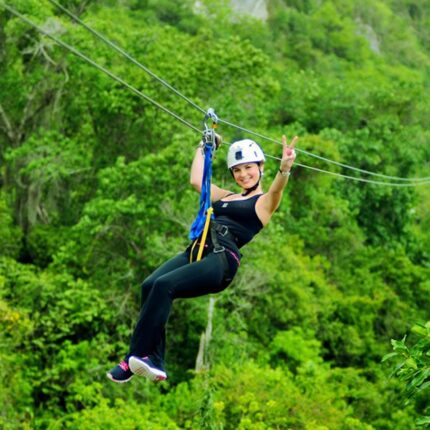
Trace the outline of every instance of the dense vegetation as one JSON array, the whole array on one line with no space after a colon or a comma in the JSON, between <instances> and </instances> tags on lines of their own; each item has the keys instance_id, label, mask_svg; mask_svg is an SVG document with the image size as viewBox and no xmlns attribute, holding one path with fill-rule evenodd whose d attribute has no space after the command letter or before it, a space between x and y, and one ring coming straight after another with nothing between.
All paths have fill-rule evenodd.
<instances>
[{"instance_id":1,"label":"dense vegetation","mask_svg":"<svg viewBox=\"0 0 430 430\"><path fill-rule=\"evenodd\" d=\"M216 297L211 341L207 345L202 370L194 371L201 334L206 330L209 298L176 302L169 323L167 361L168 381L155 386L138 377L122 387L109 382L104 374L126 350L139 305L139 283L162 261L187 245L187 233L198 207L198 197L188 184L188 171L199 135L145 101L0 8L0 402L0 427L4 429L213 429L400 430L415 429L416 420L429 413L428 385L428 312L430 304L430 186L403 188L354 182L296 166L281 207L271 223L245 251L240 273L231 288ZM233 14L224 0L201 1L197 11L193 1L155 0L62 0L63 4L199 105L215 108L221 117L278 140L282 133L300 135L299 148L359 168L399 177L430 177L430 103L430 2L414 0L272 0L268 22ZM47 0L13 0L13 6L47 30L83 52L199 128L203 115L65 16ZM400 380L390 377L393 357L381 364L382 357L391 351L390 339L402 339L415 323L423 324L407 338L422 345L411 354L403 340L394 343L396 355L406 358ZM215 160L214 182L235 188L224 164L225 146ZM339 173L360 175L300 153L298 162ZM250 136L226 125L219 128L226 141ZM280 146L258 139L269 155L280 156ZM277 161L267 160L266 187L277 168ZM417 367L426 372L420 384L410 387Z\"/></svg>"}]
</instances>

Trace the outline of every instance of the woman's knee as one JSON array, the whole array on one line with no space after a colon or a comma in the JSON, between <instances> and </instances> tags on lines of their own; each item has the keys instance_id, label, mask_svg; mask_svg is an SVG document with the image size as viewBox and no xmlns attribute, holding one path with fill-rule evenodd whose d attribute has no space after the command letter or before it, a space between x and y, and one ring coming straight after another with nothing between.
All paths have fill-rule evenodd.
<instances>
[{"instance_id":1,"label":"woman's knee","mask_svg":"<svg viewBox=\"0 0 430 430\"><path fill-rule=\"evenodd\" d=\"M153 287L155 280L151 276L147 278L146 278L141 285L141 303L143 304L146 300L150 293Z\"/></svg>"},{"instance_id":2,"label":"woman's knee","mask_svg":"<svg viewBox=\"0 0 430 430\"><path fill-rule=\"evenodd\" d=\"M172 294L172 283L170 279L167 278L169 277L163 277L163 276L156 279L153 285L154 293L158 294L156 295L171 296Z\"/></svg>"}]
</instances>

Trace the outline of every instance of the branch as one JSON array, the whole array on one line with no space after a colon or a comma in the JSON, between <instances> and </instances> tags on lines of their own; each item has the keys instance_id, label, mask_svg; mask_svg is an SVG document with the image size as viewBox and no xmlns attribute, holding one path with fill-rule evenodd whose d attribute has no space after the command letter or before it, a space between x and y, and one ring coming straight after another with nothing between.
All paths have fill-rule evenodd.
<instances>
[{"instance_id":1,"label":"branch","mask_svg":"<svg viewBox=\"0 0 430 430\"><path fill-rule=\"evenodd\" d=\"M88 1L82 1L82 2L79 6L78 12L77 15L79 16L84 13L85 10L90 3L91 0L86 0Z\"/></svg>"},{"instance_id":2,"label":"branch","mask_svg":"<svg viewBox=\"0 0 430 430\"><path fill-rule=\"evenodd\" d=\"M0 117L2 118L4 125L3 129L4 128L8 137L11 141L14 141L15 137L15 132L14 134L13 128L9 119L2 105L0 103Z\"/></svg>"},{"instance_id":3,"label":"branch","mask_svg":"<svg viewBox=\"0 0 430 430\"><path fill-rule=\"evenodd\" d=\"M217 299L212 296L209 298L208 313L208 319L206 329L201 335L198 354L196 358L195 371L200 372L204 370L208 370L210 368L209 347L212 336L213 325L213 317L215 306Z\"/></svg>"}]
</instances>

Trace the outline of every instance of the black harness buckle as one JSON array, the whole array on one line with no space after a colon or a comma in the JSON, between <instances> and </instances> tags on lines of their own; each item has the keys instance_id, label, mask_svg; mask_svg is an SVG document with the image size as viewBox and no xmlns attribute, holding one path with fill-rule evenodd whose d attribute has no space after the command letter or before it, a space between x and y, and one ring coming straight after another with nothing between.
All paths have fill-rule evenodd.
<instances>
[{"instance_id":1,"label":"black harness buckle","mask_svg":"<svg viewBox=\"0 0 430 430\"><path fill-rule=\"evenodd\" d=\"M217 224L216 227L216 231L221 235L219 236L226 237L229 232L228 226L222 225Z\"/></svg>"},{"instance_id":2,"label":"black harness buckle","mask_svg":"<svg viewBox=\"0 0 430 430\"><path fill-rule=\"evenodd\" d=\"M225 251L225 247L220 245L219 245L215 247L214 246L213 253L220 253Z\"/></svg>"},{"instance_id":3,"label":"black harness buckle","mask_svg":"<svg viewBox=\"0 0 430 430\"><path fill-rule=\"evenodd\" d=\"M212 240L214 247L213 252L216 253L220 253L225 251L225 247L219 244L218 240L217 235L220 235L222 237L226 237L229 233L228 226L218 224L214 222L212 223L211 224L211 230Z\"/></svg>"}]
</instances>

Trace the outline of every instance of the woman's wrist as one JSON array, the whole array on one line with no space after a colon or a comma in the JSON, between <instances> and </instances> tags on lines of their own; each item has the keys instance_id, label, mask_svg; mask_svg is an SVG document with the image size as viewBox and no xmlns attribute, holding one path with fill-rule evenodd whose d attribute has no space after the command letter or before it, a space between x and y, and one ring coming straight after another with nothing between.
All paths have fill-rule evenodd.
<instances>
[{"instance_id":1,"label":"woman's wrist","mask_svg":"<svg viewBox=\"0 0 430 430\"><path fill-rule=\"evenodd\" d=\"M204 157L204 143L203 141L199 141L201 142L197 145L196 150L196 151L201 153Z\"/></svg>"},{"instance_id":2,"label":"woman's wrist","mask_svg":"<svg viewBox=\"0 0 430 430\"><path fill-rule=\"evenodd\" d=\"M291 170L292 169L288 168L284 170L281 168L280 167L278 171L282 176L287 177L289 177L291 172Z\"/></svg>"}]
</instances>

